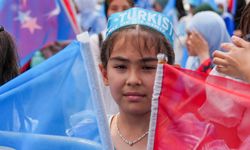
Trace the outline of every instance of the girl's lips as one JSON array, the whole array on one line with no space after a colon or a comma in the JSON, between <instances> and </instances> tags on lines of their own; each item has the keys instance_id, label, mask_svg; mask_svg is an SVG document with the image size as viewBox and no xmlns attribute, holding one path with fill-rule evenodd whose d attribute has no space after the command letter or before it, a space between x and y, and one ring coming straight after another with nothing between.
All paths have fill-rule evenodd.
<instances>
[{"instance_id":1,"label":"girl's lips","mask_svg":"<svg viewBox=\"0 0 250 150\"><path fill-rule=\"evenodd\" d=\"M129 101L136 102L141 101L143 97L144 99L145 95L137 92L127 92L129 93L125 93L124 95Z\"/></svg>"}]
</instances>

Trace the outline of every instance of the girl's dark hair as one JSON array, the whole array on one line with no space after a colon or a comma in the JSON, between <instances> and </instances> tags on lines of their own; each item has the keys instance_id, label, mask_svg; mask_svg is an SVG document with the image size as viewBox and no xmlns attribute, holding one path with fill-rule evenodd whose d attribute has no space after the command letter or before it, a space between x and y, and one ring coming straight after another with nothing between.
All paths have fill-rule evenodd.
<instances>
[{"instance_id":1,"label":"girl's dark hair","mask_svg":"<svg viewBox=\"0 0 250 150\"><path fill-rule=\"evenodd\" d=\"M9 33L3 30L1 30L0 33L0 86L2 85L8 81L16 77L19 73L18 64L18 60L15 43L14 43L13 39Z\"/></svg>"},{"instance_id":2,"label":"girl's dark hair","mask_svg":"<svg viewBox=\"0 0 250 150\"><path fill-rule=\"evenodd\" d=\"M139 50L146 50L148 51L154 49L156 54L160 53L164 53L167 56L168 60L168 64L173 64L174 62L174 58L175 58L173 49L171 45L162 34L155 30L151 28L145 26L139 25L132 25L119 29L110 35L112 36L107 37L102 46L101 51L101 56L100 56L102 64L106 69L108 61L113 49L115 44L119 39L124 38L124 45L129 44L130 44L138 49L141 54L144 52Z\"/></svg>"},{"instance_id":3,"label":"girl's dark hair","mask_svg":"<svg viewBox=\"0 0 250 150\"><path fill-rule=\"evenodd\" d=\"M234 17L234 22L235 26L234 24L235 29L239 29L239 26L242 14L243 9L246 7L246 1L244 0L237 0L236 11Z\"/></svg>"},{"instance_id":4,"label":"girl's dark hair","mask_svg":"<svg viewBox=\"0 0 250 150\"><path fill-rule=\"evenodd\" d=\"M107 14L110 3L111 2L113 1L111 0L105 0L104 5L104 12L107 19L108 17L108 15ZM129 6L134 7L135 1L133 0L127 0L127 2L131 5Z\"/></svg>"},{"instance_id":5,"label":"girl's dark hair","mask_svg":"<svg viewBox=\"0 0 250 150\"><path fill-rule=\"evenodd\" d=\"M239 28L242 32L242 36L244 37L248 34L250 34L250 3L248 3L242 12L242 15L240 21Z\"/></svg>"}]
</instances>

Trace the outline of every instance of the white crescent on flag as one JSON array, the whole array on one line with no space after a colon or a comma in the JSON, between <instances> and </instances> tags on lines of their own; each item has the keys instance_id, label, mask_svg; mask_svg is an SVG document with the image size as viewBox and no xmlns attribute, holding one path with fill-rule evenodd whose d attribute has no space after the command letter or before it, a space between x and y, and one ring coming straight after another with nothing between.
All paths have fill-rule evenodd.
<instances>
[{"instance_id":1,"label":"white crescent on flag","mask_svg":"<svg viewBox=\"0 0 250 150\"><path fill-rule=\"evenodd\" d=\"M59 15L61 11L58 1L55 1L56 6L55 9L53 9L50 13L49 11L48 18L52 18L51 17Z\"/></svg>"}]
</instances>

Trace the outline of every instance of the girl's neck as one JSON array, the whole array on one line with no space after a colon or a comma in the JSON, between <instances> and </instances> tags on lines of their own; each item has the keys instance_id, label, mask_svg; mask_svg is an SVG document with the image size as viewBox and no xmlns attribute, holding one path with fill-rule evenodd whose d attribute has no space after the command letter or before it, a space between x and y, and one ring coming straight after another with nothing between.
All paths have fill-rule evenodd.
<instances>
[{"instance_id":1,"label":"girl's neck","mask_svg":"<svg viewBox=\"0 0 250 150\"><path fill-rule=\"evenodd\" d=\"M150 112L142 115L127 114L120 112L121 113L117 114L117 118L116 118L118 122L119 126L122 129L120 130L124 129L128 131L131 131L131 133L136 132L144 132L148 131L149 127L150 116Z\"/></svg>"}]
</instances>

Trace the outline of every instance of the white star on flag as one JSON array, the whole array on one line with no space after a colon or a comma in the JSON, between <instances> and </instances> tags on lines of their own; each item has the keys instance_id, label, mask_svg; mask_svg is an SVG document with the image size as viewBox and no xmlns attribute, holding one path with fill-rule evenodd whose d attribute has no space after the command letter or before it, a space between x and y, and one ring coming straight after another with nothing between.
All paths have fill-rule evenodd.
<instances>
[{"instance_id":1,"label":"white star on flag","mask_svg":"<svg viewBox=\"0 0 250 150\"><path fill-rule=\"evenodd\" d=\"M34 33L36 29L39 30L41 30L43 28L37 24L37 18L30 18L30 19L24 22L21 27L23 28L27 28L30 32L32 35Z\"/></svg>"},{"instance_id":2,"label":"white star on flag","mask_svg":"<svg viewBox=\"0 0 250 150\"><path fill-rule=\"evenodd\" d=\"M21 12L23 11L18 11L18 16L13 20L19 20L21 23L22 24L26 21L30 20L31 17L30 16L31 11Z\"/></svg>"}]
</instances>

